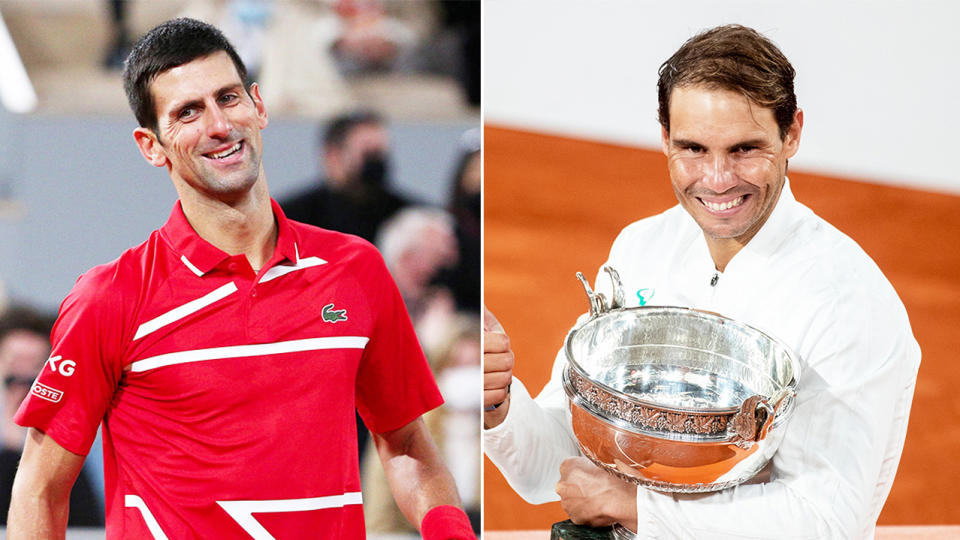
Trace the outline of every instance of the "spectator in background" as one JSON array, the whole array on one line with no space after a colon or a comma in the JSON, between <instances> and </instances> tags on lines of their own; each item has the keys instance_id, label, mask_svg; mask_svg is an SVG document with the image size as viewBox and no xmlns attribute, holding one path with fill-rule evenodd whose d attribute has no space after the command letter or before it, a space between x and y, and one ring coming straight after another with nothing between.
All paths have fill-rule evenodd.
<instances>
[{"instance_id":1,"label":"spectator in background","mask_svg":"<svg viewBox=\"0 0 960 540\"><path fill-rule=\"evenodd\" d=\"M459 84L466 102L474 106L480 106L480 2L459 0L386 2L381 0L331 0L339 20L330 49L340 72L347 77L382 72L431 73L453 77Z\"/></svg>"},{"instance_id":2,"label":"spectator in background","mask_svg":"<svg viewBox=\"0 0 960 540\"><path fill-rule=\"evenodd\" d=\"M128 14L129 0L107 0L106 4L110 14L110 30L112 34L111 44L104 58L104 67L111 70L122 70L124 62L132 47L131 33L129 29L129 19Z\"/></svg>"},{"instance_id":3,"label":"spectator in background","mask_svg":"<svg viewBox=\"0 0 960 540\"><path fill-rule=\"evenodd\" d=\"M473 106L480 107L480 52L481 48L480 27L480 2L456 0L439 0L438 4L439 28L426 39L421 48L420 55L421 70L441 75L448 75L457 79L466 102Z\"/></svg>"},{"instance_id":4,"label":"spectator in background","mask_svg":"<svg viewBox=\"0 0 960 540\"><path fill-rule=\"evenodd\" d=\"M318 184L280 204L289 219L360 236L372 242L381 224L410 202L389 189L389 136L381 116L371 111L358 111L332 119L322 135L322 159L325 176Z\"/></svg>"},{"instance_id":5,"label":"spectator in background","mask_svg":"<svg viewBox=\"0 0 960 540\"><path fill-rule=\"evenodd\" d=\"M324 119L354 106L363 98L356 95L352 83L369 75L377 76L428 71L463 79L458 69L433 69L423 58L439 23L450 26L438 2L431 0L382 1L378 0L287 0L280 2L265 0L192 0L184 4L181 15L205 21L221 27L262 86L265 99L272 104L272 114L290 112ZM479 47L475 47L477 63L472 64L471 80L479 80ZM472 23L479 34L479 6Z\"/></svg>"},{"instance_id":6,"label":"spectator in background","mask_svg":"<svg viewBox=\"0 0 960 540\"><path fill-rule=\"evenodd\" d=\"M346 74L393 70L402 59L412 53L420 36L406 23L387 14L386 5L379 0L336 0L333 6L340 22L339 31L333 41L331 50L341 72Z\"/></svg>"},{"instance_id":7,"label":"spectator in background","mask_svg":"<svg viewBox=\"0 0 960 540\"><path fill-rule=\"evenodd\" d=\"M481 256L481 165L480 132L479 127L465 132L461 140L462 154L453 178L453 188L448 208L455 221L455 231L458 248L458 264L454 267L444 271L440 281L451 290L456 300L457 309L475 312L479 315L480 308Z\"/></svg>"},{"instance_id":8,"label":"spectator in background","mask_svg":"<svg viewBox=\"0 0 960 540\"><path fill-rule=\"evenodd\" d=\"M455 304L452 293L446 287L434 284L442 270L453 267L457 262L457 247L453 220L444 210L426 207L412 207L403 210L384 224L377 236L376 244L401 294L419 339L428 357L443 337L455 313Z\"/></svg>"},{"instance_id":9,"label":"spectator in background","mask_svg":"<svg viewBox=\"0 0 960 540\"><path fill-rule=\"evenodd\" d=\"M0 318L0 378L3 382L2 395L2 435L3 447L0 451L0 523L6 524L13 482L24 445L27 429L15 424L12 417L30 390L38 373L46 366L50 350L49 337L53 323L51 318L42 315L29 308L12 306ZM70 510L68 524L72 526L103 526L103 511L85 471L81 470L70 496ZM57 369L70 369L72 365L62 362Z\"/></svg>"}]
</instances>

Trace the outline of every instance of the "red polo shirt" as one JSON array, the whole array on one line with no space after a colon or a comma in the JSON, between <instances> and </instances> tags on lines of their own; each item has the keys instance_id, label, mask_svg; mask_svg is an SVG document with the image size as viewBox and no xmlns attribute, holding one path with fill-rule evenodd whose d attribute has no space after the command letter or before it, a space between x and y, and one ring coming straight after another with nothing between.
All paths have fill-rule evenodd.
<instances>
[{"instance_id":1,"label":"red polo shirt","mask_svg":"<svg viewBox=\"0 0 960 540\"><path fill-rule=\"evenodd\" d=\"M86 454L103 420L107 538L364 538L358 471L354 406L375 433L400 428L442 402L399 294L378 252L363 239L288 221L277 203L272 204L279 232L274 256L259 272L254 272L243 255L232 257L200 238L187 222L178 201L167 223L144 243L124 253L118 260L86 272L63 302L53 333L51 357L14 419L21 425L37 427L73 453Z\"/></svg>"}]
</instances>

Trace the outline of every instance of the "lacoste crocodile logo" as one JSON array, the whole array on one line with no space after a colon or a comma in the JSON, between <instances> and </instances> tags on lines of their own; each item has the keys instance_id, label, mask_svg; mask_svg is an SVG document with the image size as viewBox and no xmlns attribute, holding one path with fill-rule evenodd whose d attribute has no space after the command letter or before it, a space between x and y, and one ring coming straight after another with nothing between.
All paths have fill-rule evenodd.
<instances>
[{"instance_id":1,"label":"lacoste crocodile logo","mask_svg":"<svg viewBox=\"0 0 960 540\"><path fill-rule=\"evenodd\" d=\"M333 302L324 306L321 313L323 322L334 323L347 320L346 309L335 310Z\"/></svg>"}]
</instances>

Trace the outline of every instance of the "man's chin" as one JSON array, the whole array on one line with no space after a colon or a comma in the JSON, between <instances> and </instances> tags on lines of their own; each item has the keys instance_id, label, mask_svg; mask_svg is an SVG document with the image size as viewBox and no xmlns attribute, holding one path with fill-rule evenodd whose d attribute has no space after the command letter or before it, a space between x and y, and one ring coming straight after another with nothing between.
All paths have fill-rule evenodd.
<instances>
[{"instance_id":1,"label":"man's chin","mask_svg":"<svg viewBox=\"0 0 960 540\"><path fill-rule=\"evenodd\" d=\"M721 240L742 238L747 232L750 226L743 224L720 224L707 222L704 220L698 220L698 224L706 236L712 239Z\"/></svg>"},{"instance_id":2,"label":"man's chin","mask_svg":"<svg viewBox=\"0 0 960 540\"><path fill-rule=\"evenodd\" d=\"M222 178L212 182L207 182L203 191L208 197L224 201L235 200L245 197L253 188L256 184L257 178L242 178L234 180Z\"/></svg>"}]
</instances>

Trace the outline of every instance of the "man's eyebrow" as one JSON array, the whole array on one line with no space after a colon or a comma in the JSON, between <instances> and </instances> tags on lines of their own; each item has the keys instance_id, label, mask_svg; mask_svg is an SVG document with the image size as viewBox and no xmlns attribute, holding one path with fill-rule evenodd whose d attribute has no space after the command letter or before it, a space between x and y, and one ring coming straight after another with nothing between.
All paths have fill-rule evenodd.
<instances>
[{"instance_id":1,"label":"man's eyebrow","mask_svg":"<svg viewBox=\"0 0 960 540\"><path fill-rule=\"evenodd\" d=\"M765 140L757 138L742 141L732 144L728 149L734 149L742 147L766 147L769 143Z\"/></svg>"},{"instance_id":2,"label":"man's eyebrow","mask_svg":"<svg viewBox=\"0 0 960 540\"><path fill-rule=\"evenodd\" d=\"M236 82L234 83L228 84L220 88L216 91L216 95L220 95L228 91L231 91L239 89L243 90L243 84L240 82Z\"/></svg>"},{"instance_id":3,"label":"man's eyebrow","mask_svg":"<svg viewBox=\"0 0 960 540\"><path fill-rule=\"evenodd\" d=\"M766 140L759 138L753 138L739 141L728 146L728 150L731 150L743 147L764 147L769 144ZM675 139L670 142L675 146L682 148L693 148L697 147L702 148L706 146L701 143L687 139Z\"/></svg>"},{"instance_id":4,"label":"man's eyebrow","mask_svg":"<svg viewBox=\"0 0 960 540\"><path fill-rule=\"evenodd\" d=\"M171 107L169 114L170 117L177 117L182 110L189 108L198 106L202 104L202 100L198 99L193 99L177 104L173 107Z\"/></svg>"},{"instance_id":5,"label":"man's eyebrow","mask_svg":"<svg viewBox=\"0 0 960 540\"><path fill-rule=\"evenodd\" d=\"M672 142L673 145L685 148L701 147L705 146L698 142L686 139L673 139Z\"/></svg>"},{"instance_id":6,"label":"man's eyebrow","mask_svg":"<svg viewBox=\"0 0 960 540\"><path fill-rule=\"evenodd\" d=\"M169 110L172 117L176 117L179 113L181 111L187 108L202 105L203 99L196 99L188 100L177 104ZM219 96L229 91L232 91L243 88L242 83L237 82L235 83L227 84L215 91L214 95Z\"/></svg>"}]
</instances>

